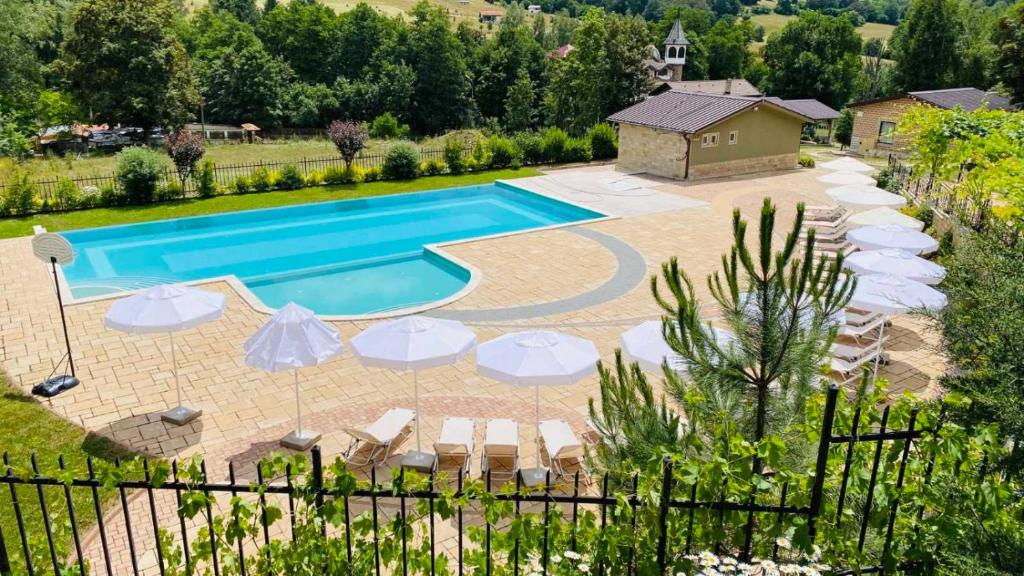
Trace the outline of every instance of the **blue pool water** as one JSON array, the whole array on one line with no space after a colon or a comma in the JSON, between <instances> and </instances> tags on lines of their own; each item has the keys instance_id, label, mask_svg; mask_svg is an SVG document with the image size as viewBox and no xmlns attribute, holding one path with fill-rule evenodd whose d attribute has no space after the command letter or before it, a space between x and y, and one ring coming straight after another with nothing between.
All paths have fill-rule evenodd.
<instances>
[{"instance_id":1,"label":"blue pool water","mask_svg":"<svg viewBox=\"0 0 1024 576\"><path fill-rule=\"evenodd\" d=\"M278 308L292 300L321 314L352 315L375 313L420 305L452 296L468 283L469 271L423 248L427 244L447 242L599 218L601 214L499 183L487 185L277 208L75 231L62 233L74 246L78 258L63 270L74 297L87 297L142 288L156 284L235 275L268 306Z\"/></svg>"}]
</instances>

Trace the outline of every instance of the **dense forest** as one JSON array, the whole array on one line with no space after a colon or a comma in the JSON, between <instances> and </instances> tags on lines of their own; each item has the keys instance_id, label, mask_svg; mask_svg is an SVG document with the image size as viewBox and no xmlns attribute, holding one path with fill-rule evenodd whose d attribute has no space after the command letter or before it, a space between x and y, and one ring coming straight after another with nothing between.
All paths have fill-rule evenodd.
<instances>
[{"instance_id":1,"label":"dense forest","mask_svg":"<svg viewBox=\"0 0 1024 576\"><path fill-rule=\"evenodd\" d=\"M679 16L692 43L685 73L687 79L745 77L769 94L785 97L812 97L838 108L853 100L908 90L969 85L987 89L995 87L1021 97L1022 8L949 0L912 0L890 41L863 41L856 31L857 17L843 6L804 4L783 29L768 36L750 21L749 8L715 0L709 5L702 0L645 0L643 5L549 6L562 11L543 17L529 17L521 6L507 4L504 21L495 26L453 21L444 7L422 2L403 16L388 16L366 3L341 13L315 0L289 1L219 0L190 13L174 0L0 0L0 36L10 39L0 44L0 152L12 155L25 148L28 137L46 127L79 121L167 128L196 120L230 123L252 122L264 127L321 127L338 118L368 121L388 113L418 135L469 127L514 131L553 125L577 133L646 95L652 83L643 59L654 57L673 20ZM568 43L574 47L563 58L552 51Z\"/></svg>"}]
</instances>

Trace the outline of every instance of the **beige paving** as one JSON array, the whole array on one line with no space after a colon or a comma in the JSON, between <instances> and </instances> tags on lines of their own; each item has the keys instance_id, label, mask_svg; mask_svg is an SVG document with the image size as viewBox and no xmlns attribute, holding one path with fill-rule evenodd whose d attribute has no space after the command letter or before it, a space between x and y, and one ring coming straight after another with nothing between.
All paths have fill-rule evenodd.
<instances>
[{"instance_id":1,"label":"beige paving","mask_svg":"<svg viewBox=\"0 0 1024 576\"><path fill-rule=\"evenodd\" d=\"M74 357L83 385L46 403L54 412L94 432L156 457L177 457L204 452L213 478L225 478L230 460L242 475L251 474L253 462L277 449L277 440L291 429L295 409L291 375L271 375L243 366L241 345L268 317L250 308L225 281L205 285L227 296L227 310L222 319L178 335L180 373L188 403L205 411L201 419L186 427L167 426L158 415L175 401L166 336L130 336L105 329L102 320L110 301L75 304L67 307ZM688 184L650 179L644 187L684 200L684 209L655 211L586 225L628 243L643 255L650 276L659 272L661 264L676 255L706 300L705 276L718 268L720 255L731 245L731 213L735 207L754 220L765 195L778 204L782 222L789 222L797 202L824 203L823 187L814 181L817 171L806 170ZM615 273L615 259L605 248L582 236L558 229L454 245L446 250L479 269L483 278L474 292L448 306L453 309L496 308L557 300L598 287ZM27 389L47 375L63 351L56 298L46 268L32 257L29 238L0 240L0 362L15 384ZM311 428L323 432L325 458L332 459L346 447L349 439L340 429L369 421L391 406L413 406L411 379L406 375L361 367L350 354L318 368L303 370L303 408ZM524 459L533 459L533 391L517 389L475 375L471 357L453 366L421 372L423 439L435 438L443 415L476 417L478 447L482 442L483 420L490 417L513 417L520 420ZM632 325L660 314L644 281L623 297L580 311L524 321L473 325L481 341L531 326L549 326L594 340L606 361L611 361L621 333ZM935 337L919 319L897 318L892 329L891 362L881 370L897 394L907 389L925 398L940 393L935 380L945 370ZM582 433L588 398L597 394L596 377L574 386L542 390L542 417L564 418ZM335 322L346 341L368 325L364 322ZM173 503L164 503L161 512L173 516ZM581 170L607 171L607 166Z\"/></svg>"}]
</instances>

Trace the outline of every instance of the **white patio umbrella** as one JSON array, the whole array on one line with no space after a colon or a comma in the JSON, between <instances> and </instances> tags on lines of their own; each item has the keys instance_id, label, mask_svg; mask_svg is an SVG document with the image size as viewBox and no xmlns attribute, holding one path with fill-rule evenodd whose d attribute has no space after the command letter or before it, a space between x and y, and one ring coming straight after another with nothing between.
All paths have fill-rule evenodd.
<instances>
[{"instance_id":1,"label":"white patio umbrella","mask_svg":"<svg viewBox=\"0 0 1024 576\"><path fill-rule=\"evenodd\" d=\"M177 406L161 415L163 420L176 425L183 425L200 416L202 411L183 406L173 335L176 331L189 329L217 319L222 315L225 305L225 295L174 284L156 286L114 302L105 316L105 325L110 328L133 334L165 333L169 335L174 380L177 394Z\"/></svg>"},{"instance_id":2,"label":"white patio umbrella","mask_svg":"<svg viewBox=\"0 0 1024 576\"><path fill-rule=\"evenodd\" d=\"M291 301L276 312L244 345L246 366L260 368L269 372L293 371L297 414L297 428L280 440L283 446L297 450L304 451L320 439L320 435L302 428L301 393L298 374L299 368L316 366L343 353L343 347L340 335L333 327L319 320L312 311Z\"/></svg>"},{"instance_id":3,"label":"white patio umbrella","mask_svg":"<svg viewBox=\"0 0 1024 576\"><path fill-rule=\"evenodd\" d=\"M847 233L847 239L854 245L863 250L874 250L890 248L902 249L913 254L925 254L933 252L938 249L939 242L925 233L908 229L898 225L888 224L884 225L863 227L852 230Z\"/></svg>"},{"instance_id":4,"label":"white patio umbrella","mask_svg":"<svg viewBox=\"0 0 1024 576\"><path fill-rule=\"evenodd\" d=\"M867 185L847 185L825 190L827 194L839 203L856 210L863 210L880 207L898 208L906 205L906 199L899 195L891 193L883 189Z\"/></svg>"},{"instance_id":5,"label":"white patio umbrella","mask_svg":"<svg viewBox=\"0 0 1024 576\"><path fill-rule=\"evenodd\" d=\"M946 305L947 299L944 294L922 283L892 275L880 274L871 274L858 277L857 285L849 303L852 307L871 312L879 313L886 316L905 313L916 309L939 310ZM884 334L885 322L882 322L877 344L877 352L874 365L874 371L876 375L881 357L881 345Z\"/></svg>"},{"instance_id":6,"label":"white patio umbrella","mask_svg":"<svg viewBox=\"0 0 1024 576\"><path fill-rule=\"evenodd\" d=\"M847 222L856 226L874 226L891 224L901 226L912 230L921 231L924 227L924 222L888 207L880 207L854 214L848 218Z\"/></svg>"},{"instance_id":7,"label":"white patio umbrella","mask_svg":"<svg viewBox=\"0 0 1024 576\"><path fill-rule=\"evenodd\" d=\"M856 172L841 171L839 172L831 172L821 176L816 179L820 183L839 186L850 185L859 185L876 186L876 180L864 174Z\"/></svg>"},{"instance_id":8,"label":"white patio umbrella","mask_svg":"<svg viewBox=\"0 0 1024 576\"><path fill-rule=\"evenodd\" d=\"M661 373L662 362L667 359L671 368L681 373L686 371L685 360L674 351L665 340L662 331L662 322L658 320L651 320L642 323L628 330L621 335L620 339L623 351L629 361L638 363L643 370L656 373ZM719 345L723 347L735 342L735 338L731 332L718 328L713 328L714 335Z\"/></svg>"},{"instance_id":9,"label":"white patio umbrella","mask_svg":"<svg viewBox=\"0 0 1024 576\"><path fill-rule=\"evenodd\" d=\"M403 460L403 466L426 470L432 468L435 455L422 452L420 428L420 408L417 372L424 369L453 364L460 360L476 346L476 335L461 322L420 316L408 316L374 324L353 338L351 342L353 353L364 366L376 367L413 372L416 418L416 451L408 453Z\"/></svg>"},{"instance_id":10,"label":"white patio umbrella","mask_svg":"<svg viewBox=\"0 0 1024 576\"><path fill-rule=\"evenodd\" d=\"M904 278L930 285L939 284L945 276L946 272L943 267L904 250L898 249L880 249L855 252L846 257L843 265L858 274L887 274Z\"/></svg>"},{"instance_id":11,"label":"white patio umbrella","mask_svg":"<svg viewBox=\"0 0 1024 576\"><path fill-rule=\"evenodd\" d=\"M870 172L875 169L867 164L858 160L848 157L843 157L838 159L818 164L817 167L832 171L853 172L860 172L865 173Z\"/></svg>"},{"instance_id":12,"label":"white patio umbrella","mask_svg":"<svg viewBox=\"0 0 1024 576\"><path fill-rule=\"evenodd\" d=\"M478 374L515 386L535 388L535 402L537 461L536 469L524 471L524 482L532 486L545 482L547 471L541 466L540 441L540 406L539 391L541 386L558 386L571 385L595 373L599 355L595 345L589 340L552 331L532 331L507 334L478 346L476 354Z\"/></svg>"}]
</instances>

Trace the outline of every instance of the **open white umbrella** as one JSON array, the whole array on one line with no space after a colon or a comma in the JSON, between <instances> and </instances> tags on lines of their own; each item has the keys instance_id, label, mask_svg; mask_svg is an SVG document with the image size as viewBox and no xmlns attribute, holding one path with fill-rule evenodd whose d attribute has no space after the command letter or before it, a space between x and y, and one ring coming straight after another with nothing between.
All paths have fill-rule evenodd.
<instances>
[{"instance_id":1,"label":"open white umbrella","mask_svg":"<svg viewBox=\"0 0 1024 576\"><path fill-rule=\"evenodd\" d=\"M858 226L897 225L913 230L920 231L924 229L924 222L888 207L879 207L854 214L848 218L847 222L853 225Z\"/></svg>"},{"instance_id":2,"label":"open white umbrella","mask_svg":"<svg viewBox=\"0 0 1024 576\"><path fill-rule=\"evenodd\" d=\"M552 331L532 331L507 334L478 346L476 354L478 374L515 386L535 388L535 404L537 455L537 468L524 472L524 482L532 486L545 482L547 470L541 467L540 440L540 408L539 391L541 386L556 386L571 385L595 373L599 355L595 345L589 340Z\"/></svg>"},{"instance_id":3,"label":"open white umbrella","mask_svg":"<svg viewBox=\"0 0 1024 576\"><path fill-rule=\"evenodd\" d=\"M851 172L860 172L867 173L875 169L871 166L858 160L848 157L844 157L819 164L816 166L823 169L834 171Z\"/></svg>"},{"instance_id":4,"label":"open white umbrella","mask_svg":"<svg viewBox=\"0 0 1024 576\"><path fill-rule=\"evenodd\" d=\"M174 284L156 286L114 302L105 316L105 325L109 328L135 334L165 333L169 334L174 379L177 395L177 406L161 415L162 419L175 425L183 425L200 416L202 411L184 407L178 373L173 332L189 329L217 319L222 315L225 304L225 295Z\"/></svg>"},{"instance_id":5,"label":"open white umbrella","mask_svg":"<svg viewBox=\"0 0 1024 576\"><path fill-rule=\"evenodd\" d=\"M892 275L878 274L858 276L856 287L849 303L851 307L886 315L902 314L916 309L931 310L939 310L946 305L947 299L944 294L922 283ZM885 323L883 321L877 341L877 352L875 357L874 370L876 376L881 356L881 346L884 334Z\"/></svg>"},{"instance_id":6,"label":"open white umbrella","mask_svg":"<svg viewBox=\"0 0 1024 576\"><path fill-rule=\"evenodd\" d=\"M816 179L820 183L838 186L853 185L863 185L872 186L876 185L876 180L864 174L856 172L841 171L839 172L831 172L821 176Z\"/></svg>"},{"instance_id":7,"label":"open white umbrella","mask_svg":"<svg viewBox=\"0 0 1024 576\"><path fill-rule=\"evenodd\" d=\"M925 233L912 230L898 225L889 224L885 225L863 227L852 230L847 233L847 239L854 245L863 250L874 250L890 248L895 248L916 254L926 254L936 251L939 246L938 241Z\"/></svg>"},{"instance_id":8,"label":"open white umbrella","mask_svg":"<svg viewBox=\"0 0 1024 576\"><path fill-rule=\"evenodd\" d=\"M880 249L854 252L845 258L843 265L858 274L887 274L904 278L930 285L937 284L945 277L946 272L943 267L904 250L896 249Z\"/></svg>"},{"instance_id":9,"label":"open white umbrella","mask_svg":"<svg viewBox=\"0 0 1024 576\"><path fill-rule=\"evenodd\" d=\"M856 210L863 210L880 207L900 208L906 204L906 199L899 195L891 193L883 189L867 185L847 185L825 190L827 194L839 203Z\"/></svg>"},{"instance_id":10,"label":"open white umbrella","mask_svg":"<svg viewBox=\"0 0 1024 576\"><path fill-rule=\"evenodd\" d=\"M416 451L408 453L403 460L403 466L424 470L432 468L435 455L422 452L421 446L419 390L417 376L418 370L453 364L461 359L476 346L476 335L461 322L418 316L408 316L374 324L350 340L353 352L364 366L378 367L413 372L416 418Z\"/></svg>"},{"instance_id":11,"label":"open white umbrella","mask_svg":"<svg viewBox=\"0 0 1024 576\"><path fill-rule=\"evenodd\" d=\"M302 425L301 394L298 373L299 368L316 366L341 354L343 347L340 335L333 327L319 320L311 310L290 302L276 312L244 345L246 366L260 368L269 372L293 370L297 413L297 427L280 441L283 446L297 450L304 451L320 439L320 435L312 431L304 430Z\"/></svg>"},{"instance_id":12,"label":"open white umbrella","mask_svg":"<svg viewBox=\"0 0 1024 576\"><path fill-rule=\"evenodd\" d=\"M669 366L680 373L686 370L685 360L672 349L665 340L662 331L662 322L658 320L651 320L642 323L624 332L620 338L623 350L628 360L638 363L642 369L660 374L662 363L667 359Z\"/></svg>"}]
</instances>

